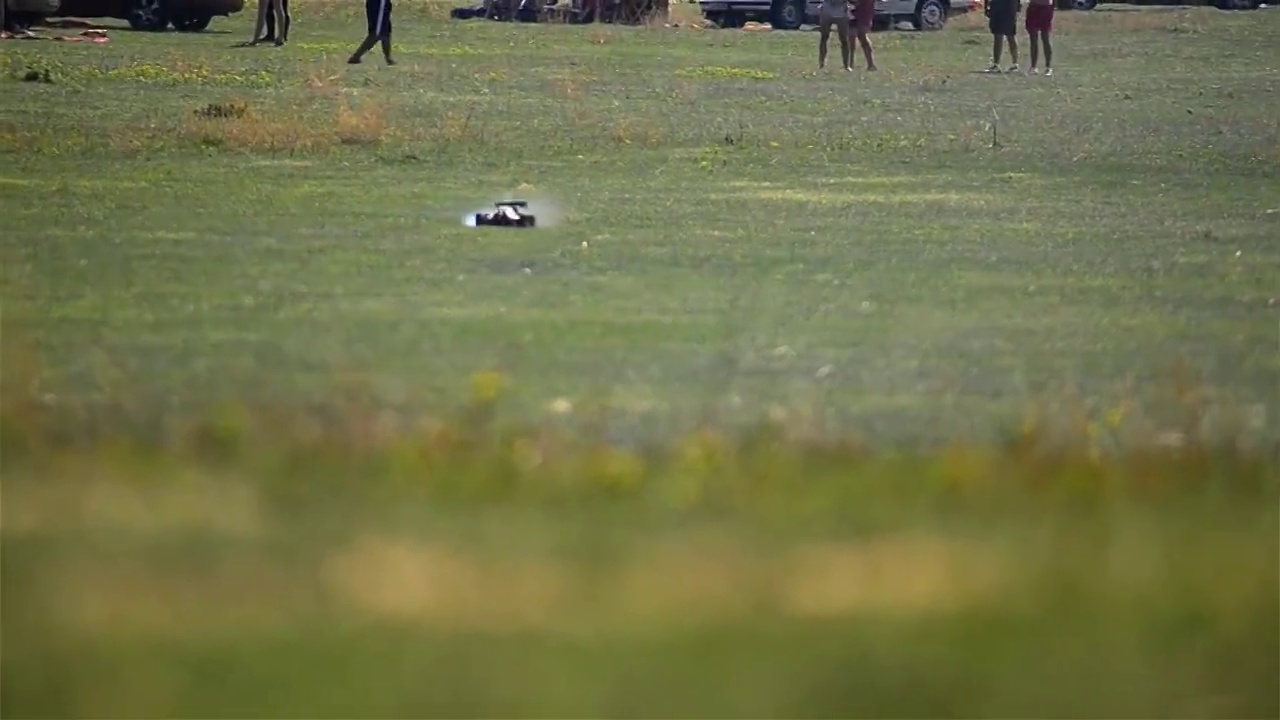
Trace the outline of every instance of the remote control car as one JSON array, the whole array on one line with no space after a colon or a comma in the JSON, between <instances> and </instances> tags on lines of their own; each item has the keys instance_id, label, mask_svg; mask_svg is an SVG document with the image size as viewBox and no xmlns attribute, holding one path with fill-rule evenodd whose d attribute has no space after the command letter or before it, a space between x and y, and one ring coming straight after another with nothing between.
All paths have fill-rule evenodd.
<instances>
[{"instance_id":1,"label":"remote control car","mask_svg":"<svg viewBox=\"0 0 1280 720\"><path fill-rule=\"evenodd\" d=\"M536 227L536 220L535 216L527 212L528 202L515 200L495 203L495 211L479 212L474 215L474 223L476 227L487 226L510 227Z\"/></svg>"}]
</instances>

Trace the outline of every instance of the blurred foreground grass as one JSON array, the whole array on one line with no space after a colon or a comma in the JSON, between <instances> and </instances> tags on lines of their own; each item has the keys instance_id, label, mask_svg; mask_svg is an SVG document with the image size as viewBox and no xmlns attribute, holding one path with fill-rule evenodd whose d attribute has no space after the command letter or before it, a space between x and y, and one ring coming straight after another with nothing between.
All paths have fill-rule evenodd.
<instances>
[{"instance_id":1,"label":"blurred foreground grass","mask_svg":"<svg viewBox=\"0 0 1280 720\"><path fill-rule=\"evenodd\" d=\"M705 429L659 447L620 447L606 443L603 416L571 426L569 409L536 427L510 427L499 420L501 377L477 375L472 403L446 421L405 424L347 397L326 413L235 406L183 425L122 403L83 417L46 397L25 358L7 340L3 382L3 714L8 717L198 717L792 716L1276 717L1280 660L1277 584L1277 478L1274 452L1186 436L1099 450L1088 420L1075 435L1030 422L1003 447L963 446L889 454L773 421L740 436Z\"/></svg>"}]
</instances>

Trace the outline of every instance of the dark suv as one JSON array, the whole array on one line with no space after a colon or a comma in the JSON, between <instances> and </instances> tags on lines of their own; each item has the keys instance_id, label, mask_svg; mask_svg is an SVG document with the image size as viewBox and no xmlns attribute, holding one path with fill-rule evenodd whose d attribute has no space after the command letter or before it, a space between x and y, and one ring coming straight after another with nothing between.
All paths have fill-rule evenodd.
<instances>
[{"instance_id":1,"label":"dark suv","mask_svg":"<svg viewBox=\"0 0 1280 720\"><path fill-rule=\"evenodd\" d=\"M116 18L126 20L134 30L161 31L171 26L178 31L193 32L204 30L215 16L228 16L244 9L244 0L0 0L5 3L4 24L7 30L23 29L40 20L50 17L99 18Z\"/></svg>"}]
</instances>

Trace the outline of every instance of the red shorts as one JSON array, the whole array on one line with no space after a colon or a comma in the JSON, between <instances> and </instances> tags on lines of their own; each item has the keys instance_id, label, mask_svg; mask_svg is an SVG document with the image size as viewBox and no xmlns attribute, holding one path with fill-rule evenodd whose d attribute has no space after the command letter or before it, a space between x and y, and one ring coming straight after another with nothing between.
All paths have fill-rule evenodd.
<instances>
[{"instance_id":1,"label":"red shorts","mask_svg":"<svg viewBox=\"0 0 1280 720\"><path fill-rule=\"evenodd\" d=\"M854 9L852 18L854 27L865 32L870 30L873 23L875 12L875 0L857 0L857 4Z\"/></svg>"},{"instance_id":2,"label":"red shorts","mask_svg":"<svg viewBox=\"0 0 1280 720\"><path fill-rule=\"evenodd\" d=\"M1028 33L1047 32L1051 32L1055 7L1051 4L1046 5L1034 4L1028 4L1025 17L1025 28Z\"/></svg>"}]
</instances>

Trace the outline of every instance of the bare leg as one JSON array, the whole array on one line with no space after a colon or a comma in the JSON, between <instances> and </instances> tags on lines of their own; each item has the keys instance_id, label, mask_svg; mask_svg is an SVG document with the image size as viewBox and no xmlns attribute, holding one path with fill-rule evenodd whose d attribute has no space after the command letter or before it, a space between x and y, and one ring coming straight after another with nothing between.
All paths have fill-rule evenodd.
<instances>
[{"instance_id":1,"label":"bare leg","mask_svg":"<svg viewBox=\"0 0 1280 720\"><path fill-rule=\"evenodd\" d=\"M852 70L853 66L852 61L852 52L849 23L847 21L838 24L837 29L839 33L843 66L845 70Z\"/></svg>"},{"instance_id":2,"label":"bare leg","mask_svg":"<svg viewBox=\"0 0 1280 720\"><path fill-rule=\"evenodd\" d=\"M1045 69L1052 69L1052 48L1050 40L1050 33L1047 31L1042 31L1041 38L1044 47Z\"/></svg>"},{"instance_id":3,"label":"bare leg","mask_svg":"<svg viewBox=\"0 0 1280 720\"><path fill-rule=\"evenodd\" d=\"M877 70L873 57L873 51L869 40L868 33L863 28L858 28L857 33L857 38L863 52L868 71L873 71Z\"/></svg>"},{"instance_id":4,"label":"bare leg","mask_svg":"<svg viewBox=\"0 0 1280 720\"><path fill-rule=\"evenodd\" d=\"M830 32L830 22L825 19L821 20L819 29L820 35L818 61L820 71L825 67L825 61L828 51L828 44Z\"/></svg>"},{"instance_id":5,"label":"bare leg","mask_svg":"<svg viewBox=\"0 0 1280 720\"><path fill-rule=\"evenodd\" d=\"M1033 32L1029 33L1030 53L1030 68L1033 70L1037 69L1039 53L1039 45L1037 33Z\"/></svg>"},{"instance_id":6,"label":"bare leg","mask_svg":"<svg viewBox=\"0 0 1280 720\"><path fill-rule=\"evenodd\" d=\"M1010 57L1013 65L1018 65L1018 49L1016 39L1016 35L1010 35L1007 37L1010 53Z\"/></svg>"}]
</instances>

